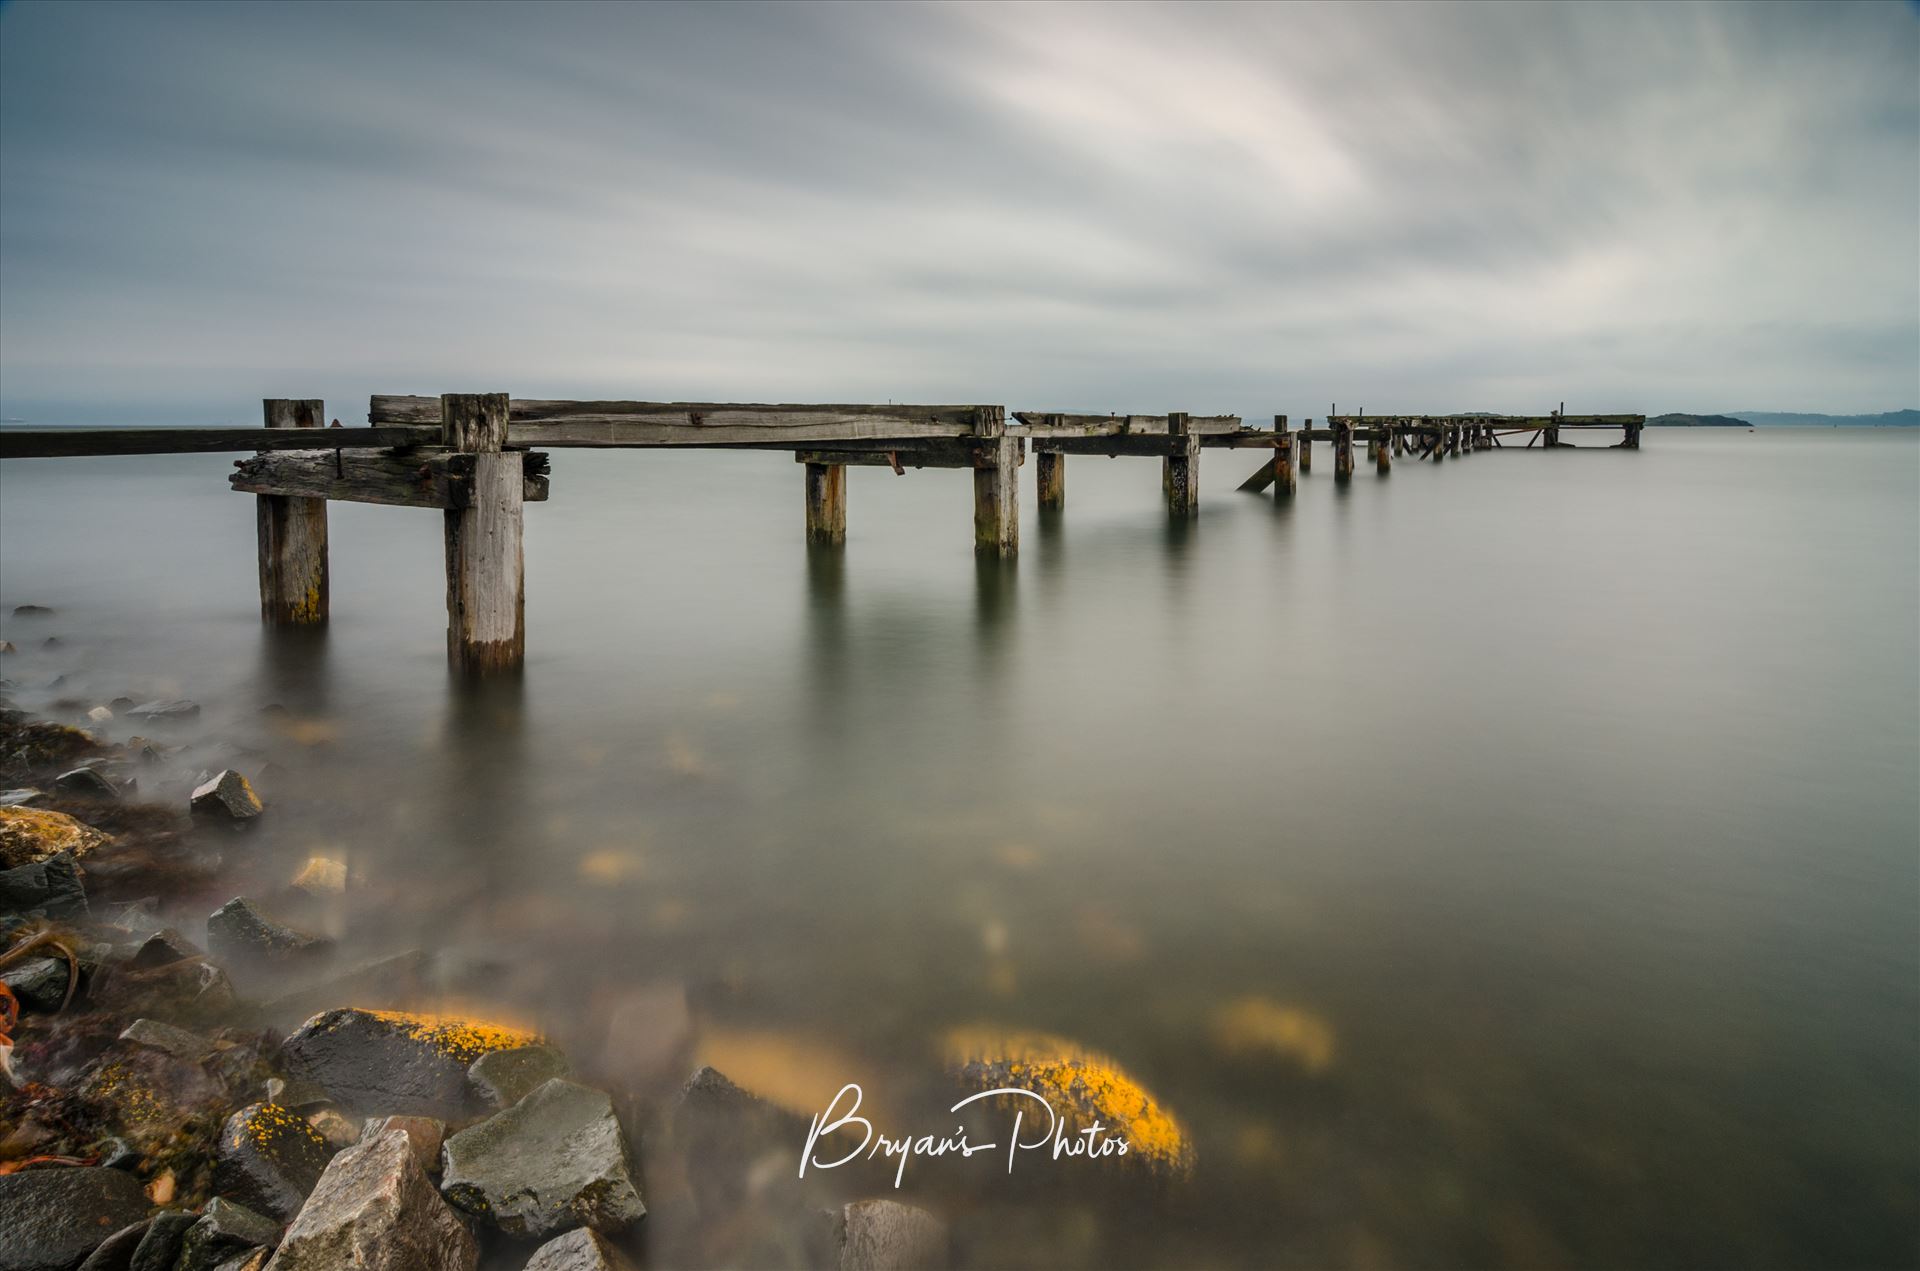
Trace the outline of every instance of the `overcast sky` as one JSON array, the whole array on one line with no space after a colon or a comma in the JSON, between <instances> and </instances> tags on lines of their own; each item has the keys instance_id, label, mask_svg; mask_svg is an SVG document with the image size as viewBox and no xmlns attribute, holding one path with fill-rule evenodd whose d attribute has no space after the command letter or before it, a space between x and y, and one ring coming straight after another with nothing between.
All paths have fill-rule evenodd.
<instances>
[{"instance_id":1,"label":"overcast sky","mask_svg":"<svg viewBox=\"0 0 1920 1271\"><path fill-rule=\"evenodd\" d=\"M260 396L318 396L356 423L370 391L508 390L521 396L720 400L994 402L1014 408L1322 414L1330 402L1371 411L1773 409L1872 411L1920 405L1920 20L1910 4L1165 6L210 6L12 3L0 12L0 414L44 420L254 422Z\"/></svg>"}]
</instances>

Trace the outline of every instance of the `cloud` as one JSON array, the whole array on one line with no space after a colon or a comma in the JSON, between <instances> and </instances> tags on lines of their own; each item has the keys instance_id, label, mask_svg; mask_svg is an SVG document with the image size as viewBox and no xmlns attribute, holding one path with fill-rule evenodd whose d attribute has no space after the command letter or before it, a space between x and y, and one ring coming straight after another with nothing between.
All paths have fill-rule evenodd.
<instances>
[{"instance_id":1,"label":"cloud","mask_svg":"<svg viewBox=\"0 0 1920 1271\"><path fill-rule=\"evenodd\" d=\"M1551 400L1594 409L1882 409L1920 401L1920 27L1903 6L403 6L14 6L0 12L0 407L7 414L246 416L254 397L324 392L350 418L368 392L503 386L526 396L995 401L1016 407L1314 413L1330 398L1376 410L1538 409Z\"/></svg>"}]
</instances>

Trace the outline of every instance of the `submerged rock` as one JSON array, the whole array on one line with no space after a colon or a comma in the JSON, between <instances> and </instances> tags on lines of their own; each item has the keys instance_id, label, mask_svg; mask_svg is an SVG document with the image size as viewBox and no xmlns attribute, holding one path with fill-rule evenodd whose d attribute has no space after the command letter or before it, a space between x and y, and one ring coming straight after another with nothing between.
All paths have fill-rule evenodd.
<instances>
[{"instance_id":1,"label":"submerged rock","mask_svg":"<svg viewBox=\"0 0 1920 1271\"><path fill-rule=\"evenodd\" d=\"M347 866L342 862L319 856L312 856L291 881L291 886L314 896L338 895L345 892L347 884Z\"/></svg>"},{"instance_id":2,"label":"submerged rock","mask_svg":"<svg viewBox=\"0 0 1920 1271\"><path fill-rule=\"evenodd\" d=\"M539 1247L523 1271L635 1271L634 1264L598 1233L588 1228L580 1228L554 1239Z\"/></svg>"},{"instance_id":3,"label":"submerged rock","mask_svg":"<svg viewBox=\"0 0 1920 1271\"><path fill-rule=\"evenodd\" d=\"M545 1237L583 1225L604 1233L621 1231L646 1214L636 1183L626 1140L605 1093L562 1079L551 1080L488 1120L450 1137L443 1148L442 1190L452 1205L486 1219L510 1236Z\"/></svg>"},{"instance_id":4,"label":"submerged rock","mask_svg":"<svg viewBox=\"0 0 1920 1271\"><path fill-rule=\"evenodd\" d=\"M245 1206L217 1196L210 1201L202 1215L186 1232L173 1271L215 1271L235 1256L257 1248L274 1246L281 1237L281 1224Z\"/></svg>"},{"instance_id":5,"label":"submerged rock","mask_svg":"<svg viewBox=\"0 0 1920 1271\"><path fill-rule=\"evenodd\" d=\"M220 1134L214 1177L217 1189L285 1222L295 1216L325 1169L333 1152L324 1138L297 1113L274 1104L255 1103L231 1115Z\"/></svg>"},{"instance_id":6,"label":"submerged rock","mask_svg":"<svg viewBox=\"0 0 1920 1271\"><path fill-rule=\"evenodd\" d=\"M494 1110L502 1110L513 1105L533 1090L553 1078L571 1076L571 1066L566 1056L555 1048L543 1045L532 1045L490 1052L474 1062L469 1069L469 1077L475 1091Z\"/></svg>"},{"instance_id":7,"label":"submerged rock","mask_svg":"<svg viewBox=\"0 0 1920 1271\"><path fill-rule=\"evenodd\" d=\"M467 1074L472 1063L487 1052L538 1043L539 1038L530 1033L475 1020L398 1012L340 1008L310 1018L282 1046L282 1060L289 1076L307 1079L322 1087L347 1112L364 1115L410 1114L451 1120L466 1117L474 1107Z\"/></svg>"},{"instance_id":8,"label":"submerged rock","mask_svg":"<svg viewBox=\"0 0 1920 1271\"><path fill-rule=\"evenodd\" d=\"M317 953L331 947L331 940L300 932L266 918L245 897L236 897L208 918L208 948L215 957L238 960L283 961Z\"/></svg>"},{"instance_id":9,"label":"submerged rock","mask_svg":"<svg viewBox=\"0 0 1920 1271\"><path fill-rule=\"evenodd\" d=\"M88 916L89 909L81 874L72 854L63 852L41 862L0 871L0 914L38 915L57 920L82 920Z\"/></svg>"},{"instance_id":10,"label":"submerged rock","mask_svg":"<svg viewBox=\"0 0 1920 1271\"><path fill-rule=\"evenodd\" d=\"M64 1167L28 1170L0 1177L0 1266L10 1271L71 1271L109 1236L147 1217L148 1204L139 1180L127 1172L101 1167Z\"/></svg>"},{"instance_id":11,"label":"submerged rock","mask_svg":"<svg viewBox=\"0 0 1920 1271\"><path fill-rule=\"evenodd\" d=\"M701 1215L712 1220L731 1211L745 1200L753 1167L773 1152L793 1153L805 1139L807 1122L741 1088L713 1067L704 1065L689 1079L675 1102L670 1118L671 1132L685 1159L688 1182Z\"/></svg>"},{"instance_id":12,"label":"submerged rock","mask_svg":"<svg viewBox=\"0 0 1920 1271\"><path fill-rule=\"evenodd\" d=\"M477 1243L422 1172L406 1132L391 1130L340 1152L331 1162L288 1231L270 1265L273 1271L450 1271L474 1271L478 1257Z\"/></svg>"},{"instance_id":13,"label":"submerged rock","mask_svg":"<svg viewBox=\"0 0 1920 1271\"><path fill-rule=\"evenodd\" d=\"M191 807L194 813L236 821L249 821L264 812L264 805L245 777L234 769L226 769L195 788L191 796Z\"/></svg>"},{"instance_id":14,"label":"submerged rock","mask_svg":"<svg viewBox=\"0 0 1920 1271\"><path fill-rule=\"evenodd\" d=\"M201 709L197 703L176 699L151 701L128 707L124 713L133 718L150 721L183 720L199 717Z\"/></svg>"},{"instance_id":15,"label":"submerged rock","mask_svg":"<svg viewBox=\"0 0 1920 1271\"><path fill-rule=\"evenodd\" d=\"M940 1271L948 1265L949 1234L944 1223L924 1210L887 1199L871 1199L848 1204L835 1216L834 1229L838 1271Z\"/></svg>"},{"instance_id":16,"label":"submerged rock","mask_svg":"<svg viewBox=\"0 0 1920 1271\"><path fill-rule=\"evenodd\" d=\"M18 618L27 617L41 617L52 616L56 611L50 607L32 603L16 605L12 612L14 617Z\"/></svg>"},{"instance_id":17,"label":"submerged rock","mask_svg":"<svg viewBox=\"0 0 1920 1271\"><path fill-rule=\"evenodd\" d=\"M45 861L63 852L79 860L112 840L109 836L64 813L15 805L0 807L0 868L12 869Z\"/></svg>"}]
</instances>

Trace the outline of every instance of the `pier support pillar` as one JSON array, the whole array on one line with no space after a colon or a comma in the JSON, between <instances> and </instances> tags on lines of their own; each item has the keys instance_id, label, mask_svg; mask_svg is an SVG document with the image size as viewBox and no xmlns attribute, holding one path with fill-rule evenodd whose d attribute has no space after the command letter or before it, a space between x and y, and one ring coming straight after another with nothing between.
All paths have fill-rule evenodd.
<instances>
[{"instance_id":1,"label":"pier support pillar","mask_svg":"<svg viewBox=\"0 0 1920 1271\"><path fill-rule=\"evenodd\" d=\"M1197 515L1199 498L1198 479L1200 445L1198 436L1189 433L1189 415L1183 411L1167 415L1169 451L1163 462L1163 483L1169 514L1174 517L1185 518Z\"/></svg>"},{"instance_id":2,"label":"pier support pillar","mask_svg":"<svg viewBox=\"0 0 1920 1271\"><path fill-rule=\"evenodd\" d=\"M1019 537L1017 473L1020 459L1020 443L1018 438L998 436L976 447L973 473L974 489L975 548L978 553L1007 557L1017 554Z\"/></svg>"},{"instance_id":3,"label":"pier support pillar","mask_svg":"<svg viewBox=\"0 0 1920 1271\"><path fill-rule=\"evenodd\" d=\"M1398 457L1404 454L1405 444L1404 432L1399 425L1390 426L1391 440L1391 449L1393 457Z\"/></svg>"},{"instance_id":4,"label":"pier support pillar","mask_svg":"<svg viewBox=\"0 0 1920 1271\"><path fill-rule=\"evenodd\" d=\"M269 626L318 626L327 623L329 612L328 517L326 499L257 494L258 565L262 620ZM267 429L324 427L324 402L316 399L264 399L264 425Z\"/></svg>"},{"instance_id":5,"label":"pier support pillar","mask_svg":"<svg viewBox=\"0 0 1920 1271\"><path fill-rule=\"evenodd\" d=\"M1043 509L1061 509L1064 505L1065 471L1065 453L1036 450L1036 481L1038 493L1038 506Z\"/></svg>"},{"instance_id":6,"label":"pier support pillar","mask_svg":"<svg viewBox=\"0 0 1920 1271\"><path fill-rule=\"evenodd\" d=\"M805 466L805 525L806 541L809 545L836 546L844 544L846 533L846 465L807 462Z\"/></svg>"},{"instance_id":7,"label":"pier support pillar","mask_svg":"<svg viewBox=\"0 0 1920 1271\"><path fill-rule=\"evenodd\" d=\"M1353 453L1353 426L1349 423L1337 423L1334 425L1335 473L1336 479L1343 480L1351 478L1354 464Z\"/></svg>"},{"instance_id":8,"label":"pier support pillar","mask_svg":"<svg viewBox=\"0 0 1920 1271\"><path fill-rule=\"evenodd\" d=\"M445 510L449 664L456 672L476 675L518 670L524 661L523 455L504 451L508 421L508 394L442 394L441 411L444 444L451 450L475 454L475 464L469 506Z\"/></svg>"},{"instance_id":9,"label":"pier support pillar","mask_svg":"<svg viewBox=\"0 0 1920 1271\"><path fill-rule=\"evenodd\" d=\"M1625 426L1622 448L1638 450L1640 446L1641 432L1643 425L1630 423Z\"/></svg>"},{"instance_id":10,"label":"pier support pillar","mask_svg":"<svg viewBox=\"0 0 1920 1271\"><path fill-rule=\"evenodd\" d=\"M1312 419L1308 417L1304 422L1303 428L1298 435L1298 472L1304 475L1311 473L1311 439Z\"/></svg>"},{"instance_id":11,"label":"pier support pillar","mask_svg":"<svg viewBox=\"0 0 1920 1271\"><path fill-rule=\"evenodd\" d=\"M1273 462L1276 496L1291 495L1296 491L1293 450L1293 436L1288 429L1288 416L1276 415L1273 420L1276 440Z\"/></svg>"},{"instance_id":12,"label":"pier support pillar","mask_svg":"<svg viewBox=\"0 0 1920 1271\"><path fill-rule=\"evenodd\" d=\"M1390 426L1381 424L1375 426L1375 443L1373 450L1377 475L1386 475L1390 473L1392 465L1392 444L1382 432Z\"/></svg>"}]
</instances>

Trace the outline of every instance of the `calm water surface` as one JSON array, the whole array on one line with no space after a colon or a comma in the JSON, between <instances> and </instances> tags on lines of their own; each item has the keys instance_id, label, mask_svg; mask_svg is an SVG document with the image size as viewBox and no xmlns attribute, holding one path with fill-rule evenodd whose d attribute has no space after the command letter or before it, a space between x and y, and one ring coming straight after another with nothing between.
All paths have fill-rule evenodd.
<instances>
[{"instance_id":1,"label":"calm water surface","mask_svg":"<svg viewBox=\"0 0 1920 1271\"><path fill-rule=\"evenodd\" d=\"M267 637L257 623L252 500L224 490L227 456L13 461L0 467L0 607L54 605L54 619L8 619L10 692L24 705L177 693L207 708L176 740L265 769L274 813L231 866L241 880L284 880L311 853L345 857L366 882L325 918L362 955L420 946L493 962L491 1007L548 1029L605 1085L637 1084L608 1025L635 994L686 992L698 1056L809 1112L858 1079L899 1131L948 1128L928 1085L950 1030L976 1025L1049 1034L1110 1057L1176 1115L1196 1153L1190 1179L1142 1191L1099 1163L915 1161L900 1194L952 1217L962 1257L979 1265L1853 1266L1913 1263L1920 1199L1920 438L1883 432L1651 432L1644 452L1508 450L1336 485L1323 470L1286 503L1233 493L1256 456L1206 452L1198 522L1170 528L1152 461L1071 459L1065 515L1041 519L1026 468L1018 565L976 565L965 474L853 469L845 552L810 555L801 542L801 473L784 456L556 451L550 502L527 513L528 668L519 686L460 694L446 681L440 531L434 512L337 505L332 510L333 623L322 641ZM678 1264L722 1248L657 1204L649 1240Z\"/></svg>"}]
</instances>

